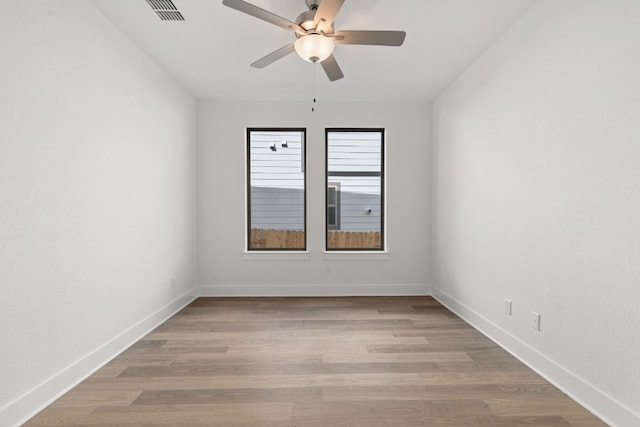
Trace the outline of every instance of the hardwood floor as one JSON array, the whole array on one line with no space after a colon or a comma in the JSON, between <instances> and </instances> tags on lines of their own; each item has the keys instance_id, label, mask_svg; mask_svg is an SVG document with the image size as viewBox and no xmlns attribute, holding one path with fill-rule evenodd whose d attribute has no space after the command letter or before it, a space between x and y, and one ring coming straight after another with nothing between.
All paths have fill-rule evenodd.
<instances>
[{"instance_id":1,"label":"hardwood floor","mask_svg":"<svg viewBox=\"0 0 640 427\"><path fill-rule=\"evenodd\" d=\"M267 427L372 426L604 426L602 422L430 297L352 297L348 298L199 298L25 424L29 426L263 426Z\"/></svg>"}]
</instances>

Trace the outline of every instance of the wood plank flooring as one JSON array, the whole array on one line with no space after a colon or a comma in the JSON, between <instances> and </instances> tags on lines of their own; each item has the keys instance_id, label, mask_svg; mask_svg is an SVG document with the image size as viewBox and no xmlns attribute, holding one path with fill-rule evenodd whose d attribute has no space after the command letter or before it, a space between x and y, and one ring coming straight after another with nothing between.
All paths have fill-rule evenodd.
<instances>
[{"instance_id":1,"label":"wood plank flooring","mask_svg":"<svg viewBox=\"0 0 640 427\"><path fill-rule=\"evenodd\" d=\"M199 298L29 421L25 426L227 426L231 427L402 426L541 426L604 426L602 422L430 297L350 297L346 298Z\"/></svg>"}]
</instances>

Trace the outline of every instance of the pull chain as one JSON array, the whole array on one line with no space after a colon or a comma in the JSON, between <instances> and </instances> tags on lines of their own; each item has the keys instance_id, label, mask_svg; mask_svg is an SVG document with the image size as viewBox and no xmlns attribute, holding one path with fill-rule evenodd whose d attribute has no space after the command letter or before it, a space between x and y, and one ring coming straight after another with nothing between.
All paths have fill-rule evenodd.
<instances>
[{"instance_id":1,"label":"pull chain","mask_svg":"<svg viewBox=\"0 0 640 427\"><path fill-rule=\"evenodd\" d=\"M313 101L311 111L313 112L315 111L316 97L316 79L317 61L313 63L312 88L312 97Z\"/></svg>"}]
</instances>

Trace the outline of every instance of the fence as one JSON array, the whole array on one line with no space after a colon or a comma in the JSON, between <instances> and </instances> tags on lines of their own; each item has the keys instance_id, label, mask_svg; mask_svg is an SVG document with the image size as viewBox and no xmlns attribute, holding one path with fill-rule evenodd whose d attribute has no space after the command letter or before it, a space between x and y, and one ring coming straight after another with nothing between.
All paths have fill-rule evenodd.
<instances>
[{"instance_id":1,"label":"fence","mask_svg":"<svg viewBox=\"0 0 640 427\"><path fill-rule=\"evenodd\" d=\"M381 232L359 232L337 231L329 231L327 235L327 249L382 249L381 240Z\"/></svg>"},{"instance_id":2,"label":"fence","mask_svg":"<svg viewBox=\"0 0 640 427\"><path fill-rule=\"evenodd\" d=\"M287 230L265 229L251 229L251 249L304 249L305 244L304 235L304 231L300 230Z\"/></svg>"},{"instance_id":3,"label":"fence","mask_svg":"<svg viewBox=\"0 0 640 427\"><path fill-rule=\"evenodd\" d=\"M251 249L303 249L305 244L304 237L304 231L300 230L253 229L251 229ZM381 236L380 232L358 232L336 231L329 231L327 235L327 248L332 249L382 249Z\"/></svg>"}]
</instances>

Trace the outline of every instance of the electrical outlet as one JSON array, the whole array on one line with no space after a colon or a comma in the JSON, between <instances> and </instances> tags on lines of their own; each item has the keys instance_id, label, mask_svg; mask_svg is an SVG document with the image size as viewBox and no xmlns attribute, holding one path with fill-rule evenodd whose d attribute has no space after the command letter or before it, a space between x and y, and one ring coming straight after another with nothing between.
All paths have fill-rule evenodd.
<instances>
[{"instance_id":1,"label":"electrical outlet","mask_svg":"<svg viewBox=\"0 0 640 427\"><path fill-rule=\"evenodd\" d=\"M511 316L512 314L512 301L508 299L505 299L504 302L504 306L505 314Z\"/></svg>"},{"instance_id":2,"label":"electrical outlet","mask_svg":"<svg viewBox=\"0 0 640 427\"><path fill-rule=\"evenodd\" d=\"M537 313L532 311L532 328L538 331L542 330L541 329L541 318L540 314Z\"/></svg>"}]
</instances>

